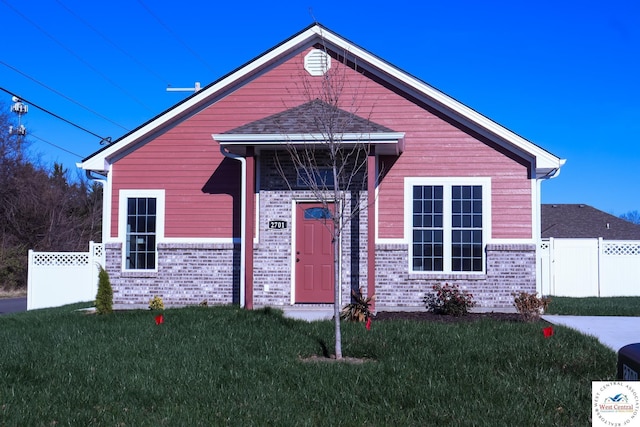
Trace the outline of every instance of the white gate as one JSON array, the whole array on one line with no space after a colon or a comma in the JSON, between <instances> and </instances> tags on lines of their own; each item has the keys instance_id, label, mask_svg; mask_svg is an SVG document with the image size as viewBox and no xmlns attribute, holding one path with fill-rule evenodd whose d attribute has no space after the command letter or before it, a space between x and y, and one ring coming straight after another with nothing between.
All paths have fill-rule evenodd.
<instances>
[{"instance_id":1,"label":"white gate","mask_svg":"<svg viewBox=\"0 0 640 427\"><path fill-rule=\"evenodd\" d=\"M61 306L67 304L85 301L92 301L96 298L99 266L105 266L105 256L103 244L89 242L89 252L39 252L29 251L28 285L27 294L27 310Z\"/></svg>"},{"instance_id":2,"label":"white gate","mask_svg":"<svg viewBox=\"0 0 640 427\"><path fill-rule=\"evenodd\" d=\"M640 241L605 241L601 239L551 239L542 242L539 248L539 272L541 276L541 287L543 295L550 295L574 297L588 297L597 296L603 297L618 296L640 296Z\"/></svg>"}]
</instances>

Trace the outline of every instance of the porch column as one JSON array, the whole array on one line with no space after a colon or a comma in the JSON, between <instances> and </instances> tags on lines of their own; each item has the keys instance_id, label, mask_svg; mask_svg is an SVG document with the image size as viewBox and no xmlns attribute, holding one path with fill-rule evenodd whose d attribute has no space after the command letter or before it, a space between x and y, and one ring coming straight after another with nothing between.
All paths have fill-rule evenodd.
<instances>
[{"instance_id":1,"label":"porch column","mask_svg":"<svg viewBox=\"0 0 640 427\"><path fill-rule=\"evenodd\" d=\"M253 309L253 243L255 232L254 228L255 220L255 160L253 147L246 147L246 175L245 179L246 187L246 202L245 231L244 242L242 242L242 248L245 252L245 309Z\"/></svg>"},{"instance_id":2,"label":"porch column","mask_svg":"<svg viewBox=\"0 0 640 427\"><path fill-rule=\"evenodd\" d=\"M367 224L367 296L371 296L375 294L375 228L376 223L375 196L377 177L377 166L375 151L375 147L372 147L367 160L367 213L368 220ZM371 309L375 312L375 299L371 301Z\"/></svg>"}]
</instances>

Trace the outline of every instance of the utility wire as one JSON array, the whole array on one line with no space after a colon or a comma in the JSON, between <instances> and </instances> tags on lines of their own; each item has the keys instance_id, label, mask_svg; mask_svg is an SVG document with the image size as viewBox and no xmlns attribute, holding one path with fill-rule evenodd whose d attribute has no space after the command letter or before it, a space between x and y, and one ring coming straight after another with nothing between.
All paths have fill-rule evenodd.
<instances>
[{"instance_id":1,"label":"utility wire","mask_svg":"<svg viewBox=\"0 0 640 427\"><path fill-rule=\"evenodd\" d=\"M76 13L71 9L64 4L59 0L55 1L70 14L101 37L104 40L127 57L149 73L168 86L171 84L164 78L148 67L140 61L135 57L123 49L105 35Z\"/></svg>"},{"instance_id":2,"label":"utility wire","mask_svg":"<svg viewBox=\"0 0 640 427\"><path fill-rule=\"evenodd\" d=\"M98 138L101 140L101 144L105 141L109 143L111 142L111 137L103 137L95 133L90 131L85 128L70 121L30 101L21 96L14 93L0 86L0 90L1 90L8 94L16 97L30 105L44 112L77 128Z\"/></svg>"},{"instance_id":3,"label":"utility wire","mask_svg":"<svg viewBox=\"0 0 640 427\"><path fill-rule=\"evenodd\" d=\"M0 60L0 64L5 66L49 90L73 103L101 118L121 128L126 131L131 130L99 113L87 107L71 98L30 76L18 69Z\"/></svg>"},{"instance_id":4,"label":"utility wire","mask_svg":"<svg viewBox=\"0 0 640 427\"><path fill-rule=\"evenodd\" d=\"M152 109L145 104L112 80L99 70L54 37L37 24L27 17L5 0L0 0L17 14L36 28L85 65L112 85L121 91L130 98L150 112L155 113Z\"/></svg>"},{"instance_id":5,"label":"utility wire","mask_svg":"<svg viewBox=\"0 0 640 427\"><path fill-rule=\"evenodd\" d=\"M35 138L45 143L58 149L68 153L81 159L84 157L76 153L66 149L62 147L44 139L32 133L27 134L31 137Z\"/></svg>"},{"instance_id":6,"label":"utility wire","mask_svg":"<svg viewBox=\"0 0 640 427\"><path fill-rule=\"evenodd\" d=\"M210 71L214 74L217 72L196 52L192 49L167 25L141 0L137 0L140 5L162 26L181 44Z\"/></svg>"}]
</instances>

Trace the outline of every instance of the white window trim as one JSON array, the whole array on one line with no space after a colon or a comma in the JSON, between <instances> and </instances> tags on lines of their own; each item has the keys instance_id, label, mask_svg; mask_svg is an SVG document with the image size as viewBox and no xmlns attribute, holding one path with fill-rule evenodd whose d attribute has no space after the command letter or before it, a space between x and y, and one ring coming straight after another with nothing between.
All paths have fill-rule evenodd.
<instances>
[{"instance_id":1,"label":"white window trim","mask_svg":"<svg viewBox=\"0 0 640 427\"><path fill-rule=\"evenodd\" d=\"M158 252L158 244L164 240L165 214L165 190L146 190L119 190L119 197L118 224L118 240L122 245L122 255L121 268L123 272L157 272L159 263ZM127 213L127 200L130 198L156 198L156 258L155 269L126 269L126 235Z\"/></svg>"},{"instance_id":2,"label":"white window trim","mask_svg":"<svg viewBox=\"0 0 640 427\"><path fill-rule=\"evenodd\" d=\"M486 247L491 241L492 230L491 197L492 192L491 185L491 177L444 177L440 178L406 177L404 184L404 239L408 246L408 272L412 275L441 275L445 274L466 275L486 275ZM483 213L483 256L482 271L451 271L451 222L452 218L451 205L451 187L456 185L478 185L482 186L483 201L482 205ZM443 186L443 196L444 204L443 208L444 252L444 262L443 271L413 271L413 242L412 238L413 232L413 189L414 185L429 186Z\"/></svg>"}]
</instances>

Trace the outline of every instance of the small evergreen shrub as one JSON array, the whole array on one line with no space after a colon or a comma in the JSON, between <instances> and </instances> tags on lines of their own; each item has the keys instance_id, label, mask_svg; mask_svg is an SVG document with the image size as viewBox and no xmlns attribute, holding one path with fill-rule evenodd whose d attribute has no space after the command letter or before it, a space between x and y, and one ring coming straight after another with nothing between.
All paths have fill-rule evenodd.
<instances>
[{"instance_id":1,"label":"small evergreen shrub","mask_svg":"<svg viewBox=\"0 0 640 427\"><path fill-rule=\"evenodd\" d=\"M536 293L519 292L519 294L515 293L513 294L514 298L514 305L524 321L530 322L538 320L540 316L546 309L551 300L546 297L538 297Z\"/></svg>"},{"instance_id":2,"label":"small evergreen shrub","mask_svg":"<svg viewBox=\"0 0 640 427\"><path fill-rule=\"evenodd\" d=\"M99 278L98 287L95 304L97 314L110 314L113 310L113 293L108 273L102 266L98 267L100 268L98 278Z\"/></svg>"},{"instance_id":3,"label":"small evergreen shrub","mask_svg":"<svg viewBox=\"0 0 640 427\"><path fill-rule=\"evenodd\" d=\"M423 300L426 306L427 311L445 315L459 316L466 315L471 307L474 307L476 304L471 293L466 293L460 290L458 285L452 285L446 284L443 286L437 283L433 288L434 293L427 294Z\"/></svg>"},{"instance_id":4,"label":"small evergreen shrub","mask_svg":"<svg viewBox=\"0 0 640 427\"><path fill-rule=\"evenodd\" d=\"M149 309L154 310L164 310L164 304L162 298L158 296L153 296L155 297L151 299L149 303Z\"/></svg>"},{"instance_id":5,"label":"small evergreen shrub","mask_svg":"<svg viewBox=\"0 0 640 427\"><path fill-rule=\"evenodd\" d=\"M340 317L344 320L359 322L364 322L373 316L370 310L371 301L375 299L375 295L365 298L362 293L361 287L357 293L352 289L353 302L348 304L341 309Z\"/></svg>"}]
</instances>

